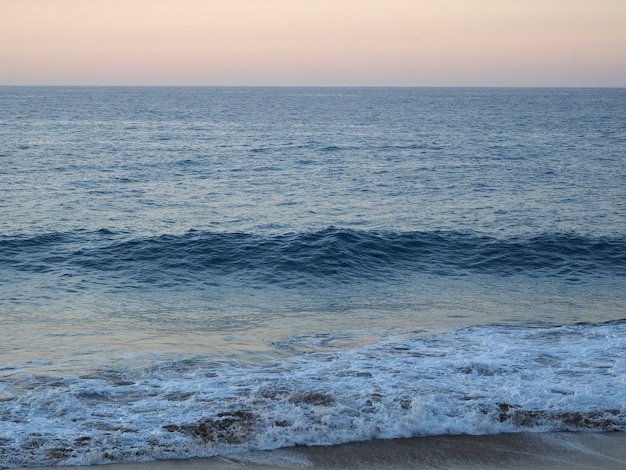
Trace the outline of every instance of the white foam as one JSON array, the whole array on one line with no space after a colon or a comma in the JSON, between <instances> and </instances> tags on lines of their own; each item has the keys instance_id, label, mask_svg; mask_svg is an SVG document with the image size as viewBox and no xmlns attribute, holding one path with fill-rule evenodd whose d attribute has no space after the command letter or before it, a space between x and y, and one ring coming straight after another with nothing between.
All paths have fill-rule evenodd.
<instances>
[{"instance_id":1,"label":"white foam","mask_svg":"<svg viewBox=\"0 0 626 470\"><path fill-rule=\"evenodd\" d=\"M46 381L36 378L3 384L0 409L3 425L0 434L0 460L10 465L86 464L171 458L210 456L256 450L277 449L299 444L325 445L376 438L390 438L445 434L486 434L523 431L592 430L626 429L626 323L534 329L496 327L463 329L441 335L394 339L357 349L304 354L288 361L261 366L204 362L198 358L188 363L159 363L140 370L110 371L88 377Z\"/></svg>"}]
</instances>

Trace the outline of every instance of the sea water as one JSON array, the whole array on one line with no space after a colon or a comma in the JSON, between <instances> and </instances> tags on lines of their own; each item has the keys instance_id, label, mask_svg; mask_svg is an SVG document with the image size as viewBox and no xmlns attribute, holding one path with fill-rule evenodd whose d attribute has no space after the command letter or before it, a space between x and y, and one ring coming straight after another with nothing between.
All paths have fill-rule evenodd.
<instances>
[{"instance_id":1,"label":"sea water","mask_svg":"<svg viewBox=\"0 0 626 470\"><path fill-rule=\"evenodd\" d=\"M486 434L513 432L626 430L626 89L250 88L71 88L4 87L0 89L0 467L90 464L208 456L300 445L329 445L359 440L445 434Z\"/></svg>"}]
</instances>

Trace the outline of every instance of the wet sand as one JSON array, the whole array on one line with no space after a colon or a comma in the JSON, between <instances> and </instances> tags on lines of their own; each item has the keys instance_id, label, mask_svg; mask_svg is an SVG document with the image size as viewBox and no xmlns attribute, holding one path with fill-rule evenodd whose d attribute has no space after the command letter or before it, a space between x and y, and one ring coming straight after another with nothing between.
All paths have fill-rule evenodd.
<instances>
[{"instance_id":1,"label":"wet sand","mask_svg":"<svg viewBox=\"0 0 626 470\"><path fill-rule=\"evenodd\" d=\"M626 433L615 432L611 433L557 433L535 434L508 434L489 436L443 436L361 442L327 447L299 447L205 459L173 460L134 464L111 464L106 466L106 470L169 470L182 469L186 470L285 469L307 468L312 469L359 469L363 470L386 469L454 469L463 470L486 469L622 469L626 468ZM75 470L87 470L95 467L71 467Z\"/></svg>"}]
</instances>

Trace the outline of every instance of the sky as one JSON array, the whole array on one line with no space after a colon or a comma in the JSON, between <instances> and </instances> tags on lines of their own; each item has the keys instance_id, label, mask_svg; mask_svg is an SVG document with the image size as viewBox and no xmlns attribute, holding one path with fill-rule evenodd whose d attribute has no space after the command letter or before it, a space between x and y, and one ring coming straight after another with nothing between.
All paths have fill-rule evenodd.
<instances>
[{"instance_id":1,"label":"sky","mask_svg":"<svg viewBox=\"0 0 626 470\"><path fill-rule=\"evenodd\" d=\"M0 85L192 85L225 86L626 86L626 0L0 0Z\"/></svg>"}]
</instances>

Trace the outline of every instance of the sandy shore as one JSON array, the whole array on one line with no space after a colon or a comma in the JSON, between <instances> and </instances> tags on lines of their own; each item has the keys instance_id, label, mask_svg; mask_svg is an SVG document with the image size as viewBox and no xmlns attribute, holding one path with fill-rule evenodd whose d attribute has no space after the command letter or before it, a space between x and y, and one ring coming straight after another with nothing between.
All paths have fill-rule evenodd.
<instances>
[{"instance_id":1,"label":"sandy shore","mask_svg":"<svg viewBox=\"0 0 626 470\"><path fill-rule=\"evenodd\" d=\"M175 470L294 469L299 468L322 469L445 469L471 470L476 469L626 469L626 433L558 433L536 434L510 434L491 436L444 436L362 442L328 447L299 447L263 452L255 452L243 455L175 461L164 461L136 464L113 464L105 466L106 470ZM71 467L80 470L93 469L93 467Z\"/></svg>"}]
</instances>

